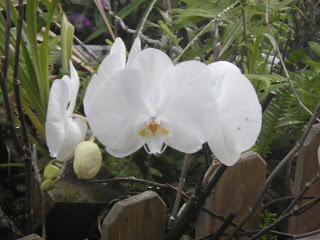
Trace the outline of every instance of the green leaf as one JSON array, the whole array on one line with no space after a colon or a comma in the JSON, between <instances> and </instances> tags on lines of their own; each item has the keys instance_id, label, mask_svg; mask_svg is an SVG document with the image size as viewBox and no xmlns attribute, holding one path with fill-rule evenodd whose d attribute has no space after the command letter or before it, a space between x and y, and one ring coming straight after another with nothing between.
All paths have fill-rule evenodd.
<instances>
[{"instance_id":1,"label":"green leaf","mask_svg":"<svg viewBox=\"0 0 320 240\"><path fill-rule=\"evenodd\" d=\"M69 60L71 59L72 51L73 36L74 32L74 28L72 24L68 21L65 15L63 15L61 27L61 39L62 59L62 69L63 73L68 73L69 71Z\"/></svg>"},{"instance_id":2,"label":"green leaf","mask_svg":"<svg viewBox=\"0 0 320 240\"><path fill-rule=\"evenodd\" d=\"M309 46L314 53L318 56L320 57L320 44L315 42L309 42Z\"/></svg>"}]
</instances>

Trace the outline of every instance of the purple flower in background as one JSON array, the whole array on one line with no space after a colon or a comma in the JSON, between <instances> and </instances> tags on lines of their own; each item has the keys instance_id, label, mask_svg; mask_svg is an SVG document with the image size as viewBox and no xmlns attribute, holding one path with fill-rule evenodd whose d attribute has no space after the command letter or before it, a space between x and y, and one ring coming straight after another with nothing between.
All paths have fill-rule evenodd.
<instances>
[{"instance_id":1,"label":"purple flower in background","mask_svg":"<svg viewBox=\"0 0 320 240\"><path fill-rule=\"evenodd\" d=\"M71 23L75 26L76 31L81 32L85 31L85 30L93 27L93 25L91 21L82 13L83 14L75 13L71 15L70 15L69 19Z\"/></svg>"},{"instance_id":2,"label":"purple flower in background","mask_svg":"<svg viewBox=\"0 0 320 240\"><path fill-rule=\"evenodd\" d=\"M110 6L110 1L108 0L100 0L100 2L103 8L109 8Z\"/></svg>"}]
</instances>

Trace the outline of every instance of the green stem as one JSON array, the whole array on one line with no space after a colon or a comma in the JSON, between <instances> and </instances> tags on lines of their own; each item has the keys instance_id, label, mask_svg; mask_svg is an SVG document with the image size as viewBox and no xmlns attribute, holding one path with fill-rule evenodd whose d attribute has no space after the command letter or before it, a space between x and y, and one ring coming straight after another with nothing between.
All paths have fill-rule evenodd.
<instances>
[{"instance_id":1,"label":"green stem","mask_svg":"<svg viewBox=\"0 0 320 240\"><path fill-rule=\"evenodd\" d=\"M147 19L150 14L152 9L153 9L154 6L157 1L158 0L153 0L150 4L148 8L145 12L140 24L137 30L136 34L136 38L139 38L142 32Z\"/></svg>"},{"instance_id":2,"label":"green stem","mask_svg":"<svg viewBox=\"0 0 320 240\"><path fill-rule=\"evenodd\" d=\"M19 167L17 168L21 167L24 168L25 166L25 164L23 163L3 163L5 164L0 164L0 168L4 168Z\"/></svg>"}]
</instances>

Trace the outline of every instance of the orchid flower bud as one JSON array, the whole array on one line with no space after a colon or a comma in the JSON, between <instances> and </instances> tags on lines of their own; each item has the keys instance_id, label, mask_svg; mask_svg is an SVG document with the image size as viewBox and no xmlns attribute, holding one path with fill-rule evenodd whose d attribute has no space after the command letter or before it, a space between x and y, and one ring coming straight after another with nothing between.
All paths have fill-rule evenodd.
<instances>
[{"instance_id":1,"label":"orchid flower bud","mask_svg":"<svg viewBox=\"0 0 320 240\"><path fill-rule=\"evenodd\" d=\"M74 163L74 170L78 178L83 179L91 179L95 177L99 171L101 167L102 161L102 157L101 152L98 146L94 142L90 141L84 141L79 144L78 145L75 150Z\"/></svg>"},{"instance_id":2,"label":"orchid flower bud","mask_svg":"<svg viewBox=\"0 0 320 240\"><path fill-rule=\"evenodd\" d=\"M45 179L49 179L53 180L57 178L59 176L60 172L60 168L56 165L52 163L49 163L44 169L44 177Z\"/></svg>"},{"instance_id":3,"label":"orchid flower bud","mask_svg":"<svg viewBox=\"0 0 320 240\"><path fill-rule=\"evenodd\" d=\"M55 185L56 181L51 179L47 179L42 182L40 187L42 191L49 191L53 189Z\"/></svg>"}]
</instances>

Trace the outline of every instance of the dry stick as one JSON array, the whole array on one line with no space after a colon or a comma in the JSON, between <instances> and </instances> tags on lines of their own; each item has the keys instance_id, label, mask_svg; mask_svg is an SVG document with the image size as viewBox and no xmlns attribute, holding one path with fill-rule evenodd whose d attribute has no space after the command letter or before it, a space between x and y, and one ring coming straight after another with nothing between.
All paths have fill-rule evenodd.
<instances>
[{"instance_id":1,"label":"dry stick","mask_svg":"<svg viewBox=\"0 0 320 240\"><path fill-rule=\"evenodd\" d=\"M113 31L110 23L102 6L100 1L98 0L94 0L94 4L95 3L102 18L104 23L106 26L113 40L115 40L116 37Z\"/></svg>"},{"instance_id":2,"label":"dry stick","mask_svg":"<svg viewBox=\"0 0 320 240\"><path fill-rule=\"evenodd\" d=\"M183 190L185 182L185 180L188 168L192 159L192 155L188 154L185 154L183 161L183 164L180 177L179 180L178 189L175 200L171 215L169 219L169 221L168 225L171 226L173 225L178 213L179 207L181 200L181 194Z\"/></svg>"},{"instance_id":3,"label":"dry stick","mask_svg":"<svg viewBox=\"0 0 320 240\"><path fill-rule=\"evenodd\" d=\"M24 15L24 7L23 0L19 0L19 8L18 6L19 17L17 25L16 41L15 50L14 62L13 83L16 104L22 132L23 144L25 167L26 174L25 175L26 194L25 198L26 204L26 221L27 233L31 233L33 230L33 222L32 199L32 171L31 156L30 145L28 137L26 122L21 100L20 81L18 80L19 68L20 47L21 41L22 30Z\"/></svg>"},{"instance_id":4,"label":"dry stick","mask_svg":"<svg viewBox=\"0 0 320 240\"><path fill-rule=\"evenodd\" d=\"M248 240L253 240L258 239L263 235L269 232L270 230L278 225L288 218L294 215L298 215L301 214L309 209L320 201L320 196L318 196L318 197L301 205L301 206L297 208L292 210L284 215L280 217L273 223L266 228L261 231L253 236Z\"/></svg>"},{"instance_id":5,"label":"dry stick","mask_svg":"<svg viewBox=\"0 0 320 240\"><path fill-rule=\"evenodd\" d=\"M37 180L38 185L38 189L40 193L41 211L41 216L42 234L42 238L45 240L47 239L46 222L46 212L45 203L46 198L45 194L42 190L40 186L42 181L39 168L38 163L37 151L36 144L33 144L32 147L32 164L34 171L35 175L35 179Z\"/></svg>"},{"instance_id":6,"label":"dry stick","mask_svg":"<svg viewBox=\"0 0 320 240\"><path fill-rule=\"evenodd\" d=\"M211 239L212 240L219 240L222 235L223 235L225 231L232 222L236 216L234 213L230 213L226 220L227 221L224 221L220 228L218 230L213 236Z\"/></svg>"},{"instance_id":7,"label":"dry stick","mask_svg":"<svg viewBox=\"0 0 320 240\"><path fill-rule=\"evenodd\" d=\"M174 60L174 61L172 62L177 63L180 59L185 53L198 39L202 34L206 32L209 27L216 21L216 19L221 17L221 16L235 7L239 4L239 2L238 0L236 1L228 7L226 8L221 12L213 19L200 30L194 37L186 46L181 52Z\"/></svg>"},{"instance_id":8,"label":"dry stick","mask_svg":"<svg viewBox=\"0 0 320 240\"><path fill-rule=\"evenodd\" d=\"M250 211L239 224L238 226L229 237L228 240L231 240L236 234L239 229L244 226L244 225L249 219L257 210L262 202L265 195L271 183L274 178L286 165L295 155L300 149L305 141L311 129L313 124L316 120L317 118L320 114L320 105L318 105L315 112L312 116L306 128L301 137L296 144L290 151L280 162L276 167L270 174L267 179L264 185L264 187L258 199L255 204Z\"/></svg>"},{"instance_id":9,"label":"dry stick","mask_svg":"<svg viewBox=\"0 0 320 240\"><path fill-rule=\"evenodd\" d=\"M279 46L276 40L275 41L275 36L270 25L269 18L269 0L266 0L266 18L265 20L271 35L274 40L273 44L274 44L275 49L280 60L280 62L284 71L290 87L293 93L298 101L299 105L307 112L311 115L313 115L312 111L309 110L302 101L299 96L295 88L292 80L284 62L282 55L280 51ZM319 118L315 119L319 122L320 122L320 119Z\"/></svg>"},{"instance_id":10,"label":"dry stick","mask_svg":"<svg viewBox=\"0 0 320 240\"><path fill-rule=\"evenodd\" d=\"M293 201L291 200L295 199L295 196L287 196L285 197L279 198L271 201L263 205L263 209L265 209L271 206L271 205L278 204L280 202L289 201ZM300 198L304 200L306 199L308 200L313 199L316 197L314 196L308 196Z\"/></svg>"},{"instance_id":11,"label":"dry stick","mask_svg":"<svg viewBox=\"0 0 320 240\"><path fill-rule=\"evenodd\" d=\"M143 184L150 185L163 188L173 188L168 185L169 184L164 184L156 182L143 179L139 179L134 177L115 177L117 178L107 179L102 179L89 181L92 183L108 183L125 182L133 182Z\"/></svg>"},{"instance_id":12,"label":"dry stick","mask_svg":"<svg viewBox=\"0 0 320 240\"><path fill-rule=\"evenodd\" d=\"M179 239L179 238L183 233L186 229L191 221L195 218L200 208L205 202L208 197L211 193L213 189L216 185L220 179L227 168L227 166L221 164L221 165L216 168L215 174L209 182L204 191L199 190L201 191L195 192L191 197L186 204L179 217L175 223L174 227L171 229L166 237L166 240L174 240Z\"/></svg>"},{"instance_id":13,"label":"dry stick","mask_svg":"<svg viewBox=\"0 0 320 240\"><path fill-rule=\"evenodd\" d=\"M11 132L15 146L16 146L19 153L23 153L23 149L20 144L15 130L14 123L13 115L11 105L9 99L7 84L8 78L8 67L9 69L8 63L9 59L10 37L11 22L10 5L10 0L6 0L6 27L4 39L4 50L3 55L1 58L1 65L2 75L0 72L0 83L4 101L6 111L7 119L7 123Z\"/></svg>"},{"instance_id":14,"label":"dry stick","mask_svg":"<svg viewBox=\"0 0 320 240\"><path fill-rule=\"evenodd\" d=\"M138 30L131 29L126 25L122 18L116 15L115 14L114 12L110 11L109 12L110 16L113 16L115 19L116 24L118 24L121 28L124 31L130 34L132 34L136 35L137 31ZM142 40L151 45L158 46L156 47L162 48L166 44L162 41L158 40L149 38L149 37L141 33L140 36L141 40ZM174 48L172 49L179 53L182 50Z\"/></svg>"},{"instance_id":15,"label":"dry stick","mask_svg":"<svg viewBox=\"0 0 320 240\"><path fill-rule=\"evenodd\" d=\"M280 216L280 217L288 213L291 209L295 207L296 205L302 198L312 185L316 183L320 178L320 172L318 172L310 181L306 183L303 189L297 194L293 200L289 205L282 213Z\"/></svg>"},{"instance_id":16,"label":"dry stick","mask_svg":"<svg viewBox=\"0 0 320 240\"><path fill-rule=\"evenodd\" d=\"M262 112L266 112L265 111L268 107L271 102L276 95L277 95L276 92L272 91L270 91L262 104Z\"/></svg>"}]
</instances>

